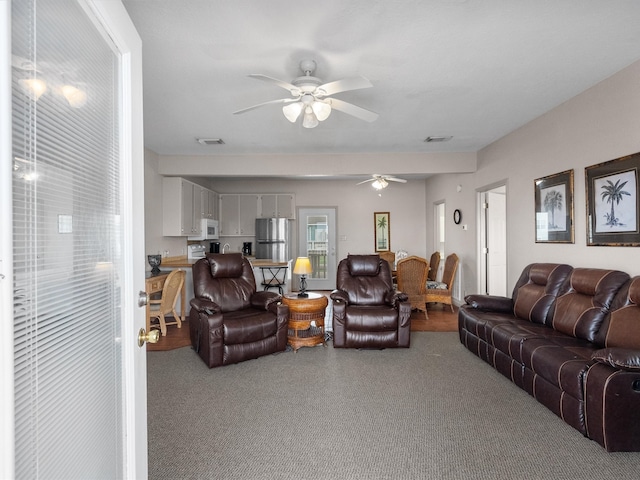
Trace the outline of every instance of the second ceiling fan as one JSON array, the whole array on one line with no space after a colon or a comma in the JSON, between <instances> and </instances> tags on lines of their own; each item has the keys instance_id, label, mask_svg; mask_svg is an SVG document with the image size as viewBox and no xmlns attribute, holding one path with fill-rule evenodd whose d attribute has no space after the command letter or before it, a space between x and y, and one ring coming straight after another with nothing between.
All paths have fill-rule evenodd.
<instances>
[{"instance_id":1,"label":"second ceiling fan","mask_svg":"<svg viewBox=\"0 0 640 480\"><path fill-rule=\"evenodd\" d=\"M316 62L312 60L302 60L299 65L304 75L296 78L289 83L263 74L250 74L249 77L254 78L274 84L289 91L292 97L273 100L265 102L233 112L239 114L270 104L287 104L282 108L285 116L290 122L295 123L302 113L303 121L302 126L306 128L315 128L319 122L327 119L333 109L337 110L368 122L373 122L378 118L378 114L358 106L333 97L331 96L341 92L373 87L369 80L361 76L348 78L323 84L319 78L312 76L316 66Z\"/></svg>"},{"instance_id":2,"label":"second ceiling fan","mask_svg":"<svg viewBox=\"0 0 640 480\"><path fill-rule=\"evenodd\" d=\"M365 183L372 182L372 186L377 190L381 190L387 187L389 181L401 183L407 183L407 180L388 175L373 174L371 179L368 179L358 183L355 185L360 185Z\"/></svg>"}]
</instances>

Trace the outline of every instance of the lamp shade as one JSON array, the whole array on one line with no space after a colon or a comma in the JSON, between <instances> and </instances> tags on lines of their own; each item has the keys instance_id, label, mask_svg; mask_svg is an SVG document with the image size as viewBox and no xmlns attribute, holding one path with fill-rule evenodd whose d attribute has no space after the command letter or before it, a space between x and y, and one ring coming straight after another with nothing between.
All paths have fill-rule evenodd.
<instances>
[{"instance_id":1,"label":"lamp shade","mask_svg":"<svg viewBox=\"0 0 640 480\"><path fill-rule=\"evenodd\" d=\"M293 273L300 275L308 275L312 273L312 269L310 261L308 257L298 257L295 263Z\"/></svg>"},{"instance_id":2,"label":"lamp shade","mask_svg":"<svg viewBox=\"0 0 640 480\"><path fill-rule=\"evenodd\" d=\"M318 120L311 107L307 106L306 108L305 106L305 113L304 113L302 126L305 128L314 128L319 124Z\"/></svg>"},{"instance_id":3,"label":"lamp shade","mask_svg":"<svg viewBox=\"0 0 640 480\"><path fill-rule=\"evenodd\" d=\"M295 123L303 109L304 105L300 102L296 102L285 106L282 109L285 116L290 122Z\"/></svg>"}]
</instances>

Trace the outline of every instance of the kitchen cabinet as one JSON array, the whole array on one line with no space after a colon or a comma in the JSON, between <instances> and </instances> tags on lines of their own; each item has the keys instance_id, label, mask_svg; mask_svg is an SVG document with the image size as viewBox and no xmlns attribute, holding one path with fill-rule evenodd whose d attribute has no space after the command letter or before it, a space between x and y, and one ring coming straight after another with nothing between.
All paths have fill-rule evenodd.
<instances>
[{"instance_id":1,"label":"kitchen cabinet","mask_svg":"<svg viewBox=\"0 0 640 480\"><path fill-rule=\"evenodd\" d=\"M255 220L259 215L259 195L253 194L222 194L219 196L220 206L220 235L225 236L255 236Z\"/></svg>"},{"instance_id":2,"label":"kitchen cabinet","mask_svg":"<svg viewBox=\"0 0 640 480\"><path fill-rule=\"evenodd\" d=\"M218 195L216 192L203 188L202 190L201 205L202 207L201 218L214 219L218 219Z\"/></svg>"},{"instance_id":3,"label":"kitchen cabinet","mask_svg":"<svg viewBox=\"0 0 640 480\"><path fill-rule=\"evenodd\" d=\"M180 177L163 177L163 236L182 236L197 235L201 233L202 193L204 188Z\"/></svg>"},{"instance_id":4,"label":"kitchen cabinet","mask_svg":"<svg viewBox=\"0 0 640 480\"><path fill-rule=\"evenodd\" d=\"M263 194L261 197L261 205L260 218L282 218L295 219L295 198L293 194Z\"/></svg>"}]
</instances>

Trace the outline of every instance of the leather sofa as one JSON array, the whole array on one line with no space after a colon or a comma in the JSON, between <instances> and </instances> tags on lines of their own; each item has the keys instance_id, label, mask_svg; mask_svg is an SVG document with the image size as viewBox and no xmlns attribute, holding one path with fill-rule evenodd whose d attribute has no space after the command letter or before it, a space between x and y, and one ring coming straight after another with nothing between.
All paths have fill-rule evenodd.
<instances>
[{"instance_id":1,"label":"leather sofa","mask_svg":"<svg viewBox=\"0 0 640 480\"><path fill-rule=\"evenodd\" d=\"M596 441L608 451L640 451L640 276L630 279L628 274L613 270L574 268L568 265L539 263L527 266L516 284L511 298L479 295L470 295L465 298L466 304L460 307L458 318L460 341L472 352L491 365L588 438Z\"/></svg>"},{"instance_id":2,"label":"leather sofa","mask_svg":"<svg viewBox=\"0 0 640 480\"><path fill-rule=\"evenodd\" d=\"M410 347L410 323L411 305L406 294L397 291L393 286L391 272L388 262L377 255L349 255L338 264L336 288L330 295L333 303L333 343L335 348L369 348Z\"/></svg>"},{"instance_id":3,"label":"leather sofa","mask_svg":"<svg viewBox=\"0 0 640 480\"><path fill-rule=\"evenodd\" d=\"M191 307L189 318L190 338L195 351L210 368L235 363L273 353L286 350L289 313L289 307L281 303L281 296L275 292L265 291L257 291L253 271L250 262L240 254L208 254L206 258L198 260L193 266L194 293L195 297L190 301Z\"/></svg>"}]
</instances>

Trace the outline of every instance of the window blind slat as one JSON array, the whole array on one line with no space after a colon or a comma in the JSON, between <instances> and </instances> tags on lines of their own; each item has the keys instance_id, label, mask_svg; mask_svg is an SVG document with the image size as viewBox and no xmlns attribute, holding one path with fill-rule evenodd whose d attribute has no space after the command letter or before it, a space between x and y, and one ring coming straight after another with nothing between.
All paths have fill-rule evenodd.
<instances>
[{"instance_id":1,"label":"window blind slat","mask_svg":"<svg viewBox=\"0 0 640 480\"><path fill-rule=\"evenodd\" d=\"M37 70L12 69L14 264L14 341L16 425L16 478L113 478L122 476L122 421L114 421L122 416L119 339L121 314L118 274L122 269L119 244L120 181L118 151L118 57L76 0L26 0L12 3L12 54L31 61ZM86 92L86 104L72 106L60 89L66 83ZM45 81L48 89L37 99L30 95L24 81L35 78ZM67 452L74 452L74 462L69 462ZM71 223L60 223L63 215Z\"/></svg>"}]
</instances>

